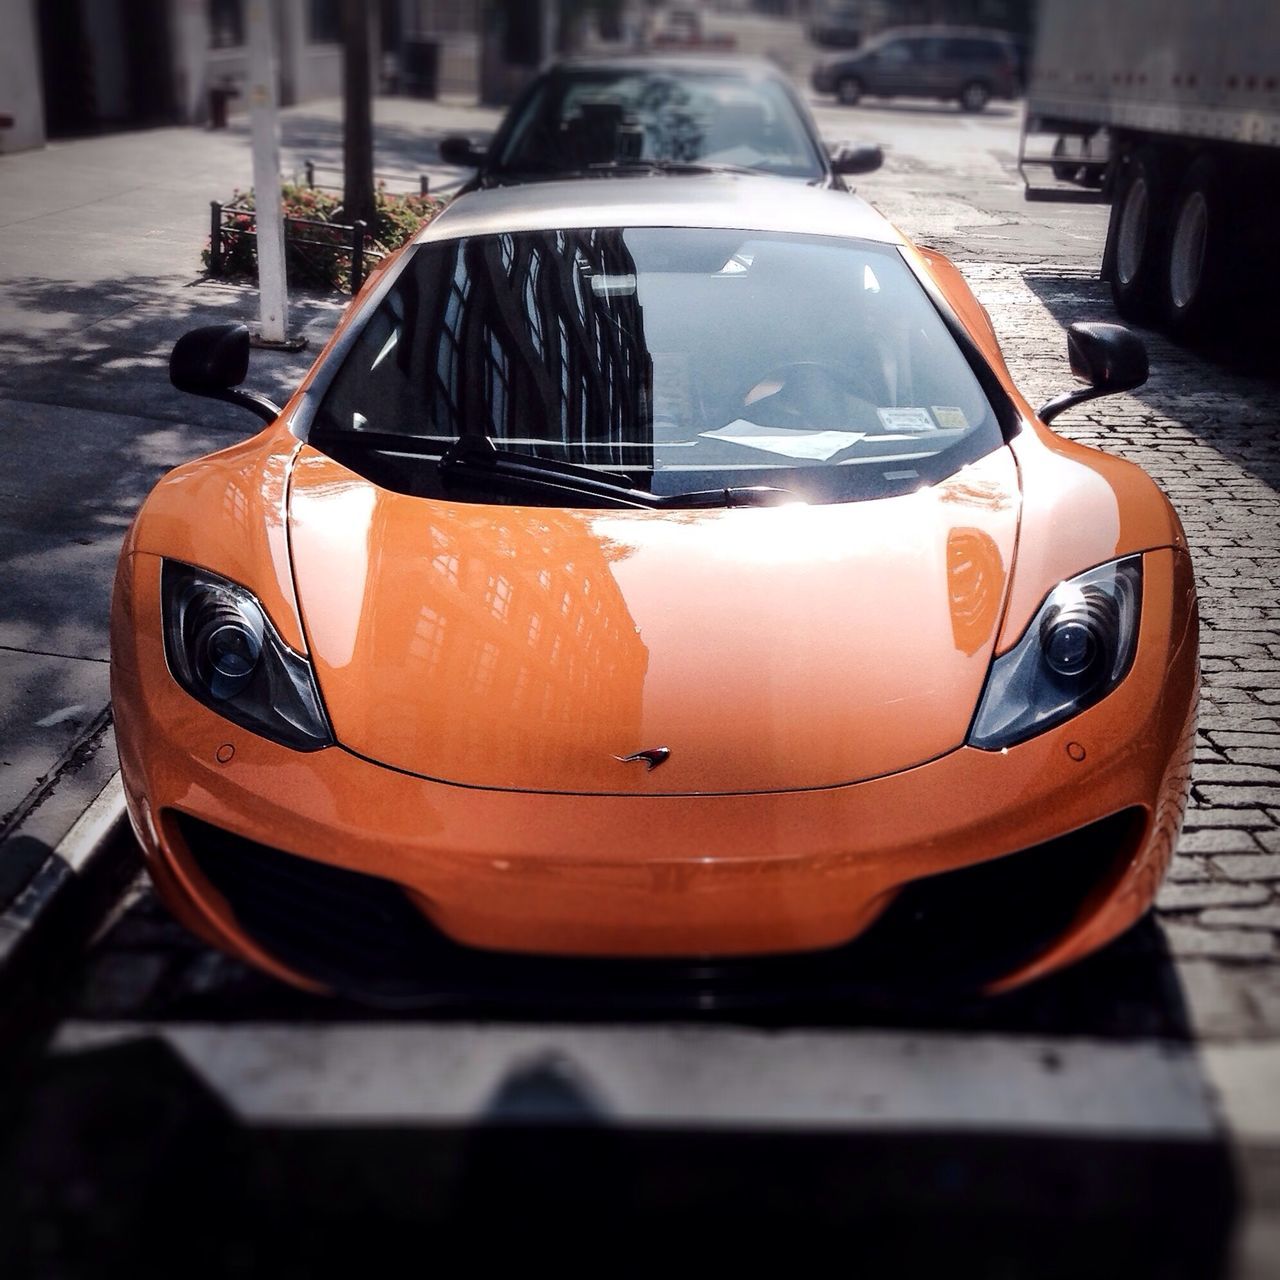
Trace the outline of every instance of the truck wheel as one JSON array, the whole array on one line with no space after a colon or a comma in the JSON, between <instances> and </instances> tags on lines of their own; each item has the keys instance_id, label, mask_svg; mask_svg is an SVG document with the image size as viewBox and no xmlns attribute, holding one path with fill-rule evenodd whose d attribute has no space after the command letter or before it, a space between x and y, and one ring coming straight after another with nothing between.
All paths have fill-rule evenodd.
<instances>
[{"instance_id":1,"label":"truck wheel","mask_svg":"<svg viewBox=\"0 0 1280 1280\"><path fill-rule=\"evenodd\" d=\"M857 105L863 94L863 86L858 77L851 75L844 75L839 78L836 87L836 95L841 105L852 106Z\"/></svg>"},{"instance_id":2,"label":"truck wheel","mask_svg":"<svg viewBox=\"0 0 1280 1280\"><path fill-rule=\"evenodd\" d=\"M1163 210L1167 208L1167 181L1157 151L1145 147L1125 158L1113 202L1108 249L1112 295L1117 309L1124 318L1137 321L1149 320L1159 312L1163 292L1161 276L1165 259Z\"/></svg>"},{"instance_id":3,"label":"truck wheel","mask_svg":"<svg viewBox=\"0 0 1280 1280\"><path fill-rule=\"evenodd\" d=\"M987 85L980 81L972 81L965 85L961 91L959 100L962 110L971 113L981 112L986 106L990 98L990 91Z\"/></svg>"},{"instance_id":4,"label":"truck wheel","mask_svg":"<svg viewBox=\"0 0 1280 1280\"><path fill-rule=\"evenodd\" d=\"M1223 260L1229 237L1217 166L1209 155L1202 155L1190 165L1174 200L1167 259L1167 317L1169 330L1175 337L1190 338L1202 332L1216 311L1225 277Z\"/></svg>"}]
</instances>

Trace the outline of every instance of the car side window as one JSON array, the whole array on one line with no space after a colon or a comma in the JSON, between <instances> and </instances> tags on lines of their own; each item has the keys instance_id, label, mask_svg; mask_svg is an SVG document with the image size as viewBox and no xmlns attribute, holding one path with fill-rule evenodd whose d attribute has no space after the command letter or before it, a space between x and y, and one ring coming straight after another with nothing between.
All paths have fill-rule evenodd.
<instances>
[{"instance_id":1,"label":"car side window","mask_svg":"<svg viewBox=\"0 0 1280 1280\"><path fill-rule=\"evenodd\" d=\"M885 46L878 52L878 60L886 65L899 67L907 65L913 61L913 54L908 41L893 41Z\"/></svg>"},{"instance_id":2,"label":"car side window","mask_svg":"<svg viewBox=\"0 0 1280 1280\"><path fill-rule=\"evenodd\" d=\"M970 62L988 62L996 60L996 46L987 41L975 39L959 39L951 42L952 46L951 56L954 60Z\"/></svg>"}]
</instances>

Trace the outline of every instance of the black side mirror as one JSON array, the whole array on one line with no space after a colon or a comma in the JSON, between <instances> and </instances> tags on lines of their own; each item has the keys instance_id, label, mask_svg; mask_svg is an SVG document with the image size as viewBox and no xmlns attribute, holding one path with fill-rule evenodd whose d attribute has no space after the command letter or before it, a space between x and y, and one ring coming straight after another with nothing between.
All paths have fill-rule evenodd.
<instances>
[{"instance_id":1,"label":"black side mirror","mask_svg":"<svg viewBox=\"0 0 1280 1280\"><path fill-rule=\"evenodd\" d=\"M833 170L838 175L848 175L869 173L879 169L883 163L883 150L878 146L862 146L856 147L842 142L831 148L829 152Z\"/></svg>"},{"instance_id":2,"label":"black side mirror","mask_svg":"<svg viewBox=\"0 0 1280 1280\"><path fill-rule=\"evenodd\" d=\"M469 138L459 135L451 135L442 139L439 144L439 155L442 162L451 166L478 168L486 161L487 153L484 149L476 147Z\"/></svg>"},{"instance_id":3,"label":"black side mirror","mask_svg":"<svg viewBox=\"0 0 1280 1280\"><path fill-rule=\"evenodd\" d=\"M1148 356L1143 341L1125 327L1117 324L1077 322L1070 325L1068 331L1068 353L1071 371L1090 385L1065 393L1045 403L1038 411L1039 418L1046 423L1066 409L1100 396L1133 389L1144 384L1149 376Z\"/></svg>"},{"instance_id":4,"label":"black side mirror","mask_svg":"<svg viewBox=\"0 0 1280 1280\"><path fill-rule=\"evenodd\" d=\"M176 343L170 358L169 371L172 385L182 391L228 402L247 409L267 423L272 423L279 417L281 409L259 393L238 389L248 372L250 345L249 329L243 324L227 323L198 328L187 333Z\"/></svg>"}]
</instances>

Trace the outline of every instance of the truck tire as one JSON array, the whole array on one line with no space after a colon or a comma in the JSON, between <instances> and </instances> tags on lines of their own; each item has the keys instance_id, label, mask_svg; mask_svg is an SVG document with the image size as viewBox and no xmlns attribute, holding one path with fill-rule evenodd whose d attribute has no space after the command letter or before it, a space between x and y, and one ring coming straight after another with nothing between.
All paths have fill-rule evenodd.
<instances>
[{"instance_id":1,"label":"truck tire","mask_svg":"<svg viewBox=\"0 0 1280 1280\"><path fill-rule=\"evenodd\" d=\"M1226 258L1230 235L1218 166L1208 154L1199 156L1187 170L1175 196L1166 254L1165 295L1167 327L1174 338L1191 339L1203 333L1217 313L1226 281Z\"/></svg>"},{"instance_id":2,"label":"truck tire","mask_svg":"<svg viewBox=\"0 0 1280 1280\"><path fill-rule=\"evenodd\" d=\"M1124 157L1117 181L1113 202L1107 255L1111 263L1110 282L1115 307L1124 318L1136 321L1149 320L1161 314L1164 292L1163 281L1166 259L1165 246L1167 232L1162 213L1168 206L1168 180L1159 153L1152 147L1143 147Z\"/></svg>"},{"instance_id":3,"label":"truck tire","mask_svg":"<svg viewBox=\"0 0 1280 1280\"><path fill-rule=\"evenodd\" d=\"M864 92L861 80L856 76L847 74L839 77L836 84L836 95L839 102L846 106L854 106L858 104Z\"/></svg>"}]
</instances>

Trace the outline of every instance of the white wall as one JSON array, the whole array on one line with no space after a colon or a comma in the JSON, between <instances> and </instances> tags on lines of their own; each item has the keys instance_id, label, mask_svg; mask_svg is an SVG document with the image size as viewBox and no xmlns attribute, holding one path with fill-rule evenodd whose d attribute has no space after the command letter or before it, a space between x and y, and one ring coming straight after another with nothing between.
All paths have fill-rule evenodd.
<instances>
[{"instance_id":1,"label":"white wall","mask_svg":"<svg viewBox=\"0 0 1280 1280\"><path fill-rule=\"evenodd\" d=\"M45 141L38 31L35 14L35 0L0 0L0 82L0 114L14 116L15 123L12 129L0 129L0 153L43 146Z\"/></svg>"},{"instance_id":2,"label":"white wall","mask_svg":"<svg viewBox=\"0 0 1280 1280\"><path fill-rule=\"evenodd\" d=\"M343 61L342 46L335 44L309 44L301 50L298 63L297 100L303 102L315 99L341 97L343 80Z\"/></svg>"}]
</instances>

